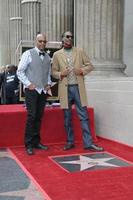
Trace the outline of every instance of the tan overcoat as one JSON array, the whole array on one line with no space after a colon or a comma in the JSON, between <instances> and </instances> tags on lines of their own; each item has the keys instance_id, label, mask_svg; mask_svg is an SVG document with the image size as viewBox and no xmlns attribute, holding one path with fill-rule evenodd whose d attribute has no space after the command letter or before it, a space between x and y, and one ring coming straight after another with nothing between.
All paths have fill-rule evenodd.
<instances>
[{"instance_id":1,"label":"tan overcoat","mask_svg":"<svg viewBox=\"0 0 133 200\"><path fill-rule=\"evenodd\" d=\"M64 110L64 108L68 108L68 84L67 77L64 77L62 80L60 77L62 71L66 69L67 69L67 60L63 49L56 51L53 56L52 67L52 76L57 79L59 79L58 89L58 93L61 106ZM77 68L82 68L83 74L83 75L77 76L77 80L79 88L79 92L82 106L87 106L87 101L85 89L84 79L84 75L85 75L89 73L93 68L93 67L88 57L84 51L80 48L73 47L72 50L74 67Z\"/></svg>"}]
</instances>

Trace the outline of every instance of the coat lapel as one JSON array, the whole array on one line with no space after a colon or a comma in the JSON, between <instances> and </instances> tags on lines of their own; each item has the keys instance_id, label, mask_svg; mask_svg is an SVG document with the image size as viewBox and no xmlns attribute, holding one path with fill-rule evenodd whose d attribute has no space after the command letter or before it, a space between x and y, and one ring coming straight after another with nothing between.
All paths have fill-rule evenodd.
<instances>
[{"instance_id":1,"label":"coat lapel","mask_svg":"<svg viewBox=\"0 0 133 200\"><path fill-rule=\"evenodd\" d=\"M60 58L65 61L66 65L67 64L67 60L63 49L61 49L61 51Z\"/></svg>"}]
</instances>

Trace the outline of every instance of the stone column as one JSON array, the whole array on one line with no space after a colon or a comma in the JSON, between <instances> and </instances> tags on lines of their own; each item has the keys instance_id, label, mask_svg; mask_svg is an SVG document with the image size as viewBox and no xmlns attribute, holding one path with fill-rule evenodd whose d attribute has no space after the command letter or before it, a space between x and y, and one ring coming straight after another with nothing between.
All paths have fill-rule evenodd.
<instances>
[{"instance_id":1,"label":"stone column","mask_svg":"<svg viewBox=\"0 0 133 200\"><path fill-rule=\"evenodd\" d=\"M37 33L40 32L40 4L41 4L40 0L23 0L21 1L22 7L22 41L24 46L33 46L33 42Z\"/></svg>"},{"instance_id":2,"label":"stone column","mask_svg":"<svg viewBox=\"0 0 133 200\"><path fill-rule=\"evenodd\" d=\"M10 45L11 63L17 65L20 57L20 53L18 48L22 38L22 31L21 33L22 25L21 8L21 4L20 0L11 0L13 1L9 1L10 13Z\"/></svg>"},{"instance_id":3,"label":"stone column","mask_svg":"<svg viewBox=\"0 0 133 200\"><path fill-rule=\"evenodd\" d=\"M92 62L95 67L95 69L91 74L95 76L125 76L124 72L125 66L122 61L122 49L123 27L123 10L124 4L123 0L114 0L116 1L108 0L74 0L75 6L74 10L75 16L75 42L76 46L83 47L88 54Z\"/></svg>"},{"instance_id":4,"label":"stone column","mask_svg":"<svg viewBox=\"0 0 133 200\"><path fill-rule=\"evenodd\" d=\"M61 39L61 35L64 31L69 30L73 31L73 18L74 20L73 13L73 7L74 5L73 0L43 0L41 6L41 31L46 33L49 41L60 41Z\"/></svg>"},{"instance_id":5,"label":"stone column","mask_svg":"<svg viewBox=\"0 0 133 200\"><path fill-rule=\"evenodd\" d=\"M0 66L6 65L10 63L10 46L9 29L9 9L8 2L9 4L8 0L0 0Z\"/></svg>"},{"instance_id":6,"label":"stone column","mask_svg":"<svg viewBox=\"0 0 133 200\"><path fill-rule=\"evenodd\" d=\"M20 54L19 47L19 46L21 42L22 37L21 33L22 34L21 30L22 26L22 17L13 17L11 18L10 19L10 43L11 59L11 63L17 65L21 56Z\"/></svg>"}]
</instances>

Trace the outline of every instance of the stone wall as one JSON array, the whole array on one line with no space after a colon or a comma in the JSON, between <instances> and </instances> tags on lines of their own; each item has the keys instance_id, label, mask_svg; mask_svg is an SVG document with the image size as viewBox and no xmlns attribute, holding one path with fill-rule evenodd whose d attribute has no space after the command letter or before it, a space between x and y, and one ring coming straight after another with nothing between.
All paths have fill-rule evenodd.
<instances>
[{"instance_id":1,"label":"stone wall","mask_svg":"<svg viewBox=\"0 0 133 200\"><path fill-rule=\"evenodd\" d=\"M86 87L88 98L88 105L94 107L95 124L96 130L96 134L102 137L117 141L127 145L133 146L133 92L133 78L129 77L105 78L101 79L93 78L94 79L86 77Z\"/></svg>"}]
</instances>

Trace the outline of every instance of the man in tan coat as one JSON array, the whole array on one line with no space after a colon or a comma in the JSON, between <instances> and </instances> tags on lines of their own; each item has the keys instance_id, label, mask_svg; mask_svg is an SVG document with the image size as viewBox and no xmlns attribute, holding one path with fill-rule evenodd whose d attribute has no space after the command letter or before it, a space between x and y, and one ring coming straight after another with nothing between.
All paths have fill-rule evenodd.
<instances>
[{"instance_id":1,"label":"man in tan coat","mask_svg":"<svg viewBox=\"0 0 133 200\"><path fill-rule=\"evenodd\" d=\"M81 122L82 129L83 135L83 139L84 149L94 150L99 151L103 151L103 148L98 146L93 143L90 131L88 118L87 105L87 99L85 90L84 77L87 74L93 69L93 67L88 57L83 50L79 48L73 47L73 37L72 32L68 31L62 34L62 40L63 48L60 50L55 52L53 56L52 72L52 76L57 79L59 79L59 83L58 90L61 107L63 108L64 112L64 117L65 127L67 135L67 142L65 146L64 145L64 150L68 150L72 148L74 148L74 135L72 125L72 113L71 108L73 103L75 104L78 115Z\"/></svg>"}]
</instances>

